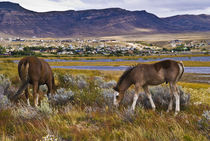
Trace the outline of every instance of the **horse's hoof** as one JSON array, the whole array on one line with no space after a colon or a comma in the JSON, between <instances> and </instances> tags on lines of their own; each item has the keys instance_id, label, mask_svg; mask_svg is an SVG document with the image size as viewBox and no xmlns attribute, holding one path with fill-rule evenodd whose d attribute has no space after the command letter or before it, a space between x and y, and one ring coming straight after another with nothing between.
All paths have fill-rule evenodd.
<instances>
[{"instance_id":1,"label":"horse's hoof","mask_svg":"<svg viewBox=\"0 0 210 141\"><path fill-rule=\"evenodd\" d=\"M136 110L132 108L129 108L131 109L129 110L134 112Z\"/></svg>"}]
</instances>

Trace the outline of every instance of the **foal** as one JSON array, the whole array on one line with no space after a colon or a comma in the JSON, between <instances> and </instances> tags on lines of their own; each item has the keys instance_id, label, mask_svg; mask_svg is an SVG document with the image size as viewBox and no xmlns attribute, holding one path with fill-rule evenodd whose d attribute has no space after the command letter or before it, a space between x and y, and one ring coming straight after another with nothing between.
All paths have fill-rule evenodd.
<instances>
[{"instance_id":1,"label":"foal","mask_svg":"<svg viewBox=\"0 0 210 141\"><path fill-rule=\"evenodd\" d=\"M184 67L182 62L178 62L173 60L166 60L151 64L139 64L126 70L120 78L116 86L113 88L116 92L114 95L114 105L118 106L120 103L124 96L125 91L133 84L135 85L135 94L133 98L132 109L133 110L135 110L136 103L139 96L139 92L142 87L144 91L147 95L151 104L153 110L155 110L155 105L152 99L151 94L148 88L149 85L158 85L164 83L164 82L169 83L171 96L170 101L167 112L168 112L173 109L172 108L173 103L172 96L174 95L176 100L176 104L175 113L176 115L180 110L180 97L178 93L178 90L176 85L177 81L179 81L182 76L184 72Z\"/></svg>"},{"instance_id":2,"label":"foal","mask_svg":"<svg viewBox=\"0 0 210 141\"><path fill-rule=\"evenodd\" d=\"M33 86L33 93L34 105L37 106L38 104L38 96L39 86L42 85L46 84L48 88L48 90L47 95L49 99L49 93L53 94L53 90L55 87L55 85L53 73L48 63L45 61L36 57L32 57L26 57L20 60L18 66L18 72L22 83L19 89L13 97L13 98L11 99L16 100L21 93L25 90L25 94L27 101L28 105L30 105L28 93L28 84L32 84Z\"/></svg>"}]
</instances>

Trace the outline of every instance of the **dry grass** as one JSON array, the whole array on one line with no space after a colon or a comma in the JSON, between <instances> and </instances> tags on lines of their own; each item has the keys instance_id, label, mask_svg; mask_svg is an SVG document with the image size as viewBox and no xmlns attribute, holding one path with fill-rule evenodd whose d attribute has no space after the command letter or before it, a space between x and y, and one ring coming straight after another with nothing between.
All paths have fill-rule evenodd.
<instances>
[{"instance_id":1,"label":"dry grass","mask_svg":"<svg viewBox=\"0 0 210 141\"><path fill-rule=\"evenodd\" d=\"M72 104L61 107L55 107L57 112L49 116L44 116L26 120L26 119L13 117L16 111L6 110L1 111L0 118L0 138L3 140L40 140L49 134L60 140L137 140L135 139L148 141L153 140L161 141L176 140L181 140L186 141L190 140L203 141L207 141L206 130L200 129L198 125L198 120L202 118L203 111L210 110L209 106L204 104L196 105L192 104L188 107L182 110L180 114L176 117L171 113L167 113L163 110L154 112L151 110L145 110L138 106L135 113L130 113L125 109L117 110L106 108L100 108L93 105L89 106L82 107L78 105L70 105ZM93 110L87 111L88 108Z\"/></svg>"},{"instance_id":2,"label":"dry grass","mask_svg":"<svg viewBox=\"0 0 210 141\"><path fill-rule=\"evenodd\" d=\"M52 105L42 96L41 98L42 104L39 108L29 107L24 104L26 102L19 102L19 104L15 104L11 107L0 111L0 140L24 140L41 140L48 135L53 135L52 138L60 140L111 140L137 140L152 141L150 140L161 141L175 140L186 141L209 141L209 121L203 120L206 117L202 116L204 111L210 111L210 97L209 84L183 82L179 82L178 85L182 86L183 90L191 95L191 101L188 106L181 108L181 112L176 116L174 116L174 112L166 113L164 109L158 109L154 112L149 109L145 109L140 106L139 105L134 113L130 112L125 106L119 109L115 109L105 104L103 99L98 94L102 90L92 83L94 76L102 76L106 81L118 79L122 72L120 71L102 71L80 70L53 69L56 75L56 83L59 88L64 87L73 91L76 96L73 100L66 104L62 105ZM81 89L71 84L63 84L59 78L65 74L72 74L75 78L80 74L91 78L85 81L89 82L89 87ZM12 87L19 82L17 76L17 64L9 63L0 63L0 74L6 74L12 82ZM199 120L202 120L201 125Z\"/></svg>"}]
</instances>

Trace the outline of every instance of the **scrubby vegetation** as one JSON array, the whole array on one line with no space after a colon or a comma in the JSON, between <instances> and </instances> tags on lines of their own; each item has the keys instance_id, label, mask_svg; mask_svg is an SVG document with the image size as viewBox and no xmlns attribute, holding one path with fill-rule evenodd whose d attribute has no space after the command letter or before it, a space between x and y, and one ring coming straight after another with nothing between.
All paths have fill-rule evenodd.
<instances>
[{"instance_id":1,"label":"scrubby vegetation","mask_svg":"<svg viewBox=\"0 0 210 141\"><path fill-rule=\"evenodd\" d=\"M150 105L146 97L142 92L137 105L136 112L129 111L132 100L133 88L129 89L123 102L123 105L118 109L114 108L112 104L113 100L113 92L112 88L122 72L109 72L101 71L77 70L53 69L56 80L57 90L55 94L52 94L49 101L45 95L47 90L46 86L40 86L40 93L41 96L38 108L27 106L25 97L23 94L17 104L10 101L10 96L14 94L19 86L19 82L17 70L17 65L10 60L17 60L17 58L9 59L2 58L0 65L0 79L0 140L76 140L143 140L154 141L170 140L179 141L177 140L190 141L197 140L203 141L210 139L209 134L210 93L209 84L201 83L187 83L188 79L184 79L185 82L179 82L182 101L181 112L175 117L174 112L166 113L169 91L165 84L161 86L150 88L154 101L158 109L154 112L150 109ZM189 65L194 65L194 63L188 61ZM184 76L187 78L192 76L192 74ZM30 95L31 104L33 99L32 95ZM208 61L204 66L209 65Z\"/></svg>"},{"instance_id":2,"label":"scrubby vegetation","mask_svg":"<svg viewBox=\"0 0 210 141\"><path fill-rule=\"evenodd\" d=\"M41 96L38 108L27 106L24 94L16 104L9 100L10 96L17 90L17 86L13 84L17 81L12 74L10 78L5 75L0 75L0 140L59 140L63 141L70 140L146 140L155 140L160 141L164 140L203 141L210 139L209 134L210 109L209 102L210 92L207 86L197 88L192 85L188 85L185 83L178 83L183 86L179 88L181 95L181 112L175 117L174 112L166 113L166 109L169 97L169 91L165 84L161 86L153 87L150 90L157 108L155 112L151 110L148 100L142 92L137 105L136 112L129 111L132 100L133 89L129 89L123 101L123 105L117 110L112 104L113 100L113 92L112 87L116 84L116 80L112 74L105 75L97 71L81 71L75 72L55 69L55 74L57 89L54 95L53 93L50 100L44 95L47 90L46 86L42 86L40 92ZM32 95L29 99L32 100Z\"/></svg>"}]
</instances>

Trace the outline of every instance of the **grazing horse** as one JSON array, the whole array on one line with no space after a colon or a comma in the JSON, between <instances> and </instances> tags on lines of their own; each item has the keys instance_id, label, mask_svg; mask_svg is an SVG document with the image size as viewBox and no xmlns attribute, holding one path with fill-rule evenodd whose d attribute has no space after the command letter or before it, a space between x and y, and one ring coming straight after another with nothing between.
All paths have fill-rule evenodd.
<instances>
[{"instance_id":1,"label":"grazing horse","mask_svg":"<svg viewBox=\"0 0 210 141\"><path fill-rule=\"evenodd\" d=\"M37 106L38 104L38 98L39 86L42 85L46 84L48 88L48 90L47 95L49 100L49 93L53 93L53 89L55 88L55 85L53 73L48 63L42 59L36 58L38 57L34 57L30 56L32 57L26 57L20 60L18 66L18 72L22 83L19 89L13 97L13 98L11 99L16 100L21 93L25 90L25 94L27 101L28 105L30 105L29 98L28 93L29 95L28 88L28 84L34 85L33 86L33 93L34 105Z\"/></svg>"},{"instance_id":2,"label":"grazing horse","mask_svg":"<svg viewBox=\"0 0 210 141\"><path fill-rule=\"evenodd\" d=\"M179 81L182 76L184 72L184 67L182 62L178 62L173 60L166 60L151 64L139 64L133 67L128 68L123 74L120 78L116 86L113 88L116 92L114 95L114 105L117 106L119 105L124 96L125 91L133 84L135 85L135 93L133 98L132 109L133 110L135 110L136 103L139 96L139 92L142 87L144 91L147 95L154 111L155 109L155 105L152 99L151 94L148 88L149 85L158 85L164 83L164 82L169 83L171 96L170 101L167 112L168 112L173 109L172 108L173 102L172 96L174 95L176 100L176 104L175 113L176 115L180 110L180 97L178 93L178 90L176 85L177 81Z\"/></svg>"}]
</instances>

